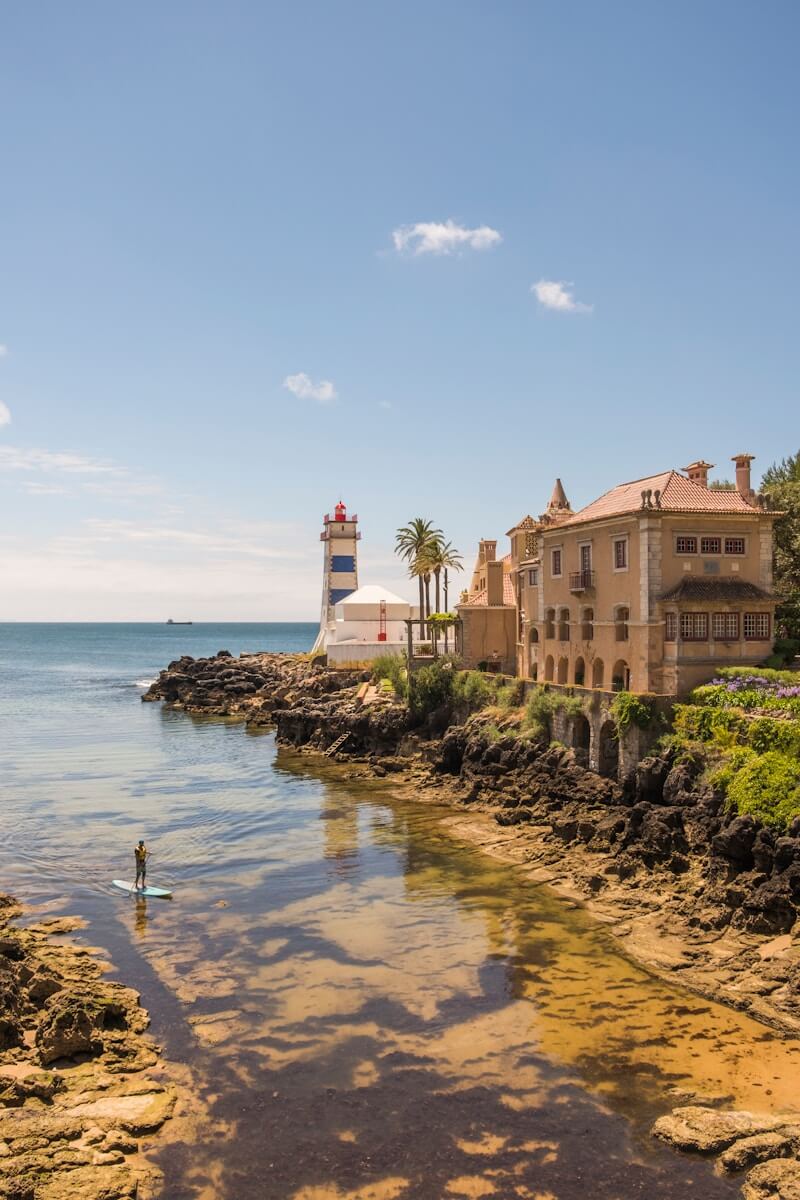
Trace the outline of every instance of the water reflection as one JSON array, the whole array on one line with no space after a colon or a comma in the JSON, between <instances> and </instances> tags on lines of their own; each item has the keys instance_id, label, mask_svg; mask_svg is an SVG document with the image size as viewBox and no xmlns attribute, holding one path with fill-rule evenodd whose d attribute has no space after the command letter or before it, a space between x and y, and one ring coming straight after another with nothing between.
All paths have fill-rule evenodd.
<instances>
[{"instance_id":1,"label":"water reflection","mask_svg":"<svg viewBox=\"0 0 800 1200\"><path fill-rule=\"evenodd\" d=\"M84 725L52 717L33 758L8 791L8 873L19 892L54 911L80 911L90 919L89 940L108 948L122 977L141 992L166 1053L192 1064L204 1123L189 1137L175 1126L155 1151L167 1178L166 1200L197 1196L230 1200L319 1200L491 1196L568 1200L572 1197L722 1197L736 1194L737 1184L716 1178L708 1163L685 1159L652 1143L645 1132L651 1118L675 1104L674 1090L728 1098L737 1105L775 1110L794 1104L788 1081L797 1076L798 1050L743 1016L700 1001L651 978L618 954L602 929L515 870L451 840L435 809L394 797L390 784L343 779L340 769L275 751L273 737L247 738L239 727L121 706ZM172 904L128 901L108 886L119 854L145 832L154 852L152 882L174 888Z\"/></svg>"}]
</instances>

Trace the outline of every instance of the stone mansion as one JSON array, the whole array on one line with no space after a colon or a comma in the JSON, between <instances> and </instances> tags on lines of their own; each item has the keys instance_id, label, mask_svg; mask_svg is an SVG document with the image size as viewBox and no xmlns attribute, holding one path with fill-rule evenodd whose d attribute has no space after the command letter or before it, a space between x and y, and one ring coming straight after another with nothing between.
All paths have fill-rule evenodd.
<instances>
[{"instance_id":1,"label":"stone mansion","mask_svg":"<svg viewBox=\"0 0 800 1200\"><path fill-rule=\"evenodd\" d=\"M722 665L755 665L771 653L775 602L771 593L774 518L750 484L751 455L735 455L736 488L709 488L708 473L712 465L703 461L617 486L574 513L559 479L545 512L536 520L528 515L508 532L511 553L498 560L496 541L481 540L471 583L457 608L462 621L462 649L466 666L481 663L533 680L607 691L626 690L677 696L710 679Z\"/></svg>"}]
</instances>

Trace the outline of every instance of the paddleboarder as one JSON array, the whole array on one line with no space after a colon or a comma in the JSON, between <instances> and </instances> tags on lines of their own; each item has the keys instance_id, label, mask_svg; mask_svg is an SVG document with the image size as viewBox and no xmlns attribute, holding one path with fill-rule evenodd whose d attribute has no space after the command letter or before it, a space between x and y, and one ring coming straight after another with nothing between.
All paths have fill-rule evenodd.
<instances>
[{"instance_id":1,"label":"paddleboarder","mask_svg":"<svg viewBox=\"0 0 800 1200\"><path fill-rule=\"evenodd\" d=\"M146 885L146 863L149 853L146 848L144 842L140 840L134 851L135 855L136 873L134 888L138 890L140 876L141 878L141 888L144 889Z\"/></svg>"}]
</instances>

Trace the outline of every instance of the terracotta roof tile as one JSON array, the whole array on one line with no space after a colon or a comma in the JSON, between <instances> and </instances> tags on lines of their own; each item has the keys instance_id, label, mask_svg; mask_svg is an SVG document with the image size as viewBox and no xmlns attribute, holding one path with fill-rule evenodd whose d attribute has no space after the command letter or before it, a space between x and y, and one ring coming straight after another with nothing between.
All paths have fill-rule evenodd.
<instances>
[{"instance_id":1,"label":"terracotta roof tile","mask_svg":"<svg viewBox=\"0 0 800 1200\"><path fill-rule=\"evenodd\" d=\"M717 579L705 578L685 578L677 585L661 595L659 599L663 602L742 601L768 601L774 599L771 595L751 582L735 579Z\"/></svg>"},{"instance_id":2,"label":"terracotta roof tile","mask_svg":"<svg viewBox=\"0 0 800 1200\"><path fill-rule=\"evenodd\" d=\"M736 491L711 489L692 482L674 469L656 475L618 485L598 498L562 524L567 526L593 520L636 512L642 510L642 492L649 489L652 493L653 511L662 511L696 513L753 513L757 511ZM655 490L660 491L660 509L655 507Z\"/></svg>"},{"instance_id":3,"label":"terracotta roof tile","mask_svg":"<svg viewBox=\"0 0 800 1200\"><path fill-rule=\"evenodd\" d=\"M513 583L509 574L504 574L503 581L503 605L515 607L516 601ZM488 593L486 589L483 590L470 597L464 606L488 606Z\"/></svg>"}]
</instances>

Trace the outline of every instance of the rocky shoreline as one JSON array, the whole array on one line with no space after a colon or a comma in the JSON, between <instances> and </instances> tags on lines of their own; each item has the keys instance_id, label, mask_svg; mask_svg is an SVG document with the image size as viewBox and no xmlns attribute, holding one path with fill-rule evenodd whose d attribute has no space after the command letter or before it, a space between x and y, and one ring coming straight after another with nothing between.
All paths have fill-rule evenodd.
<instances>
[{"instance_id":1,"label":"rocky shoreline","mask_svg":"<svg viewBox=\"0 0 800 1200\"><path fill-rule=\"evenodd\" d=\"M103 978L104 966L93 951L60 938L81 925L78 919L51 918L23 926L16 923L22 909L11 897L0 895L0 1195L6 1200L142 1200L159 1195L160 1173L142 1156L143 1139L155 1133L171 1117L177 1096L176 1087L156 1077L164 1071L155 1044L145 1035L149 1020L134 990Z\"/></svg>"}]
</instances>

